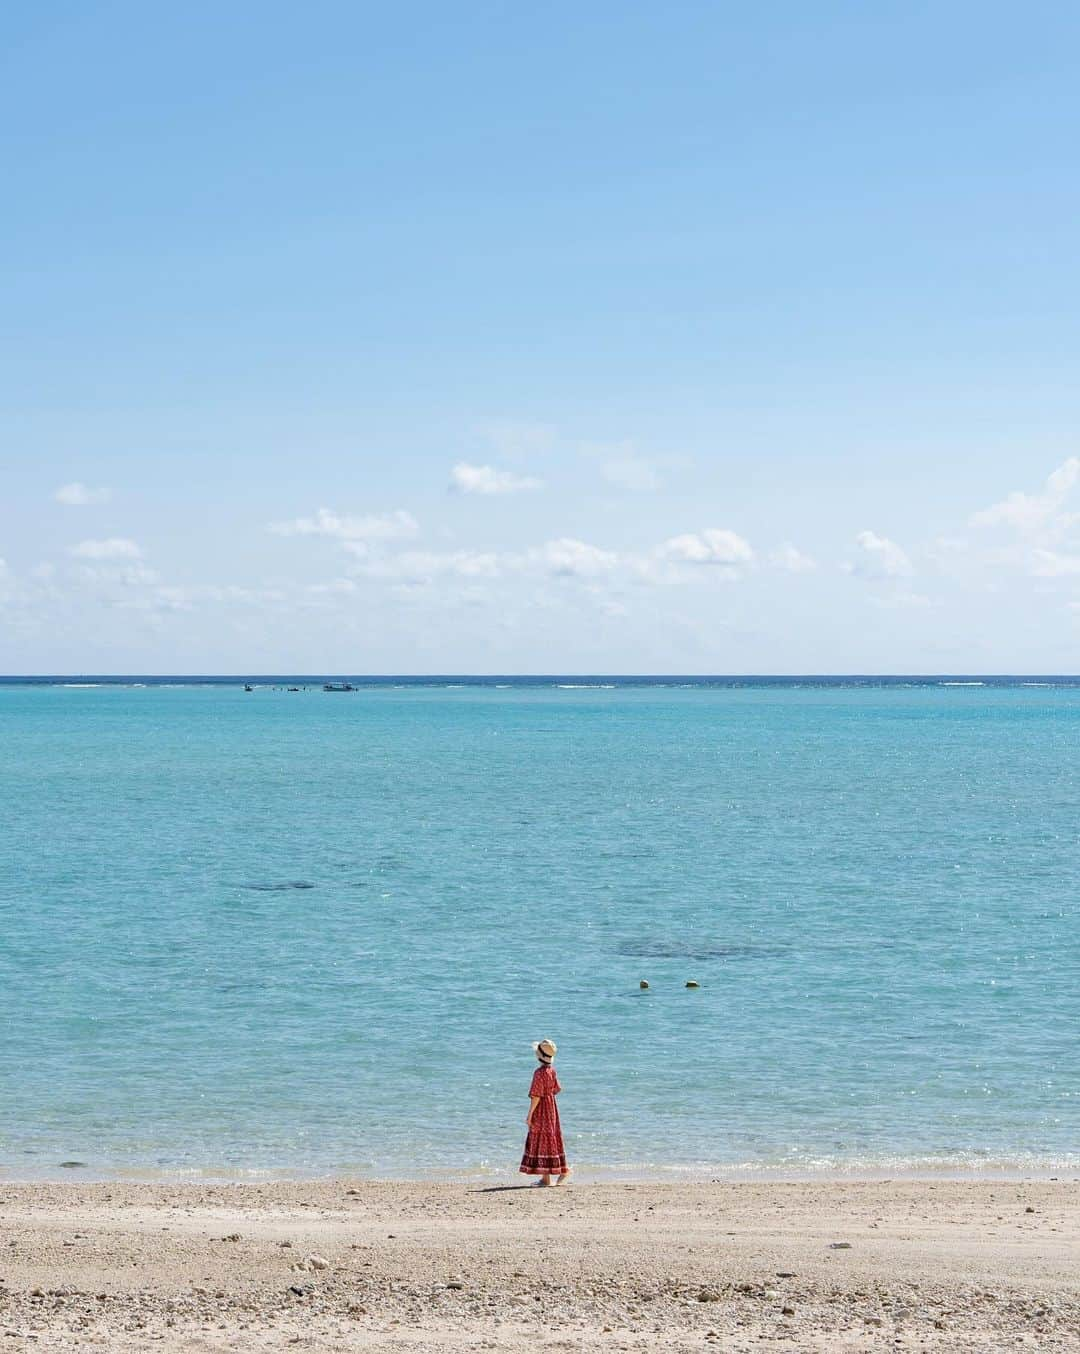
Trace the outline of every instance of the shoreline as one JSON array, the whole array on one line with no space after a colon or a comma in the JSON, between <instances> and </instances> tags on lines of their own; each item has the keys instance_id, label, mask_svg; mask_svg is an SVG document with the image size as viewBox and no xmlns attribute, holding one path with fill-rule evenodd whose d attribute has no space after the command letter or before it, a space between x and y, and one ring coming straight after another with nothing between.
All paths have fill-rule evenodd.
<instances>
[{"instance_id":1,"label":"shoreline","mask_svg":"<svg viewBox=\"0 0 1080 1354\"><path fill-rule=\"evenodd\" d=\"M573 1182L593 1186L628 1184L663 1186L726 1184L797 1185L920 1183L932 1184L995 1183L1080 1183L1080 1163L1070 1162L1046 1166L1004 1164L958 1168L954 1164L935 1166L828 1167L794 1170L783 1167L669 1167L627 1168L572 1165ZM298 1171L288 1168L229 1169L210 1166L175 1169L67 1167L59 1164L43 1172L21 1173L0 1164L0 1186L125 1184L167 1187L179 1186L274 1185L424 1187L443 1185L486 1186L515 1183L525 1179L515 1169L471 1168L408 1174L351 1172L345 1169Z\"/></svg>"},{"instance_id":2,"label":"shoreline","mask_svg":"<svg viewBox=\"0 0 1080 1354\"><path fill-rule=\"evenodd\" d=\"M1030 1346L1045 1350L1080 1350L1080 1181L986 1181L588 1182L542 1191L511 1179L495 1183L323 1180L312 1181L182 1182L0 1182L4 1262L0 1275L0 1323L8 1349L202 1350L368 1350L699 1349L877 1350L911 1344L934 1352Z\"/></svg>"}]
</instances>

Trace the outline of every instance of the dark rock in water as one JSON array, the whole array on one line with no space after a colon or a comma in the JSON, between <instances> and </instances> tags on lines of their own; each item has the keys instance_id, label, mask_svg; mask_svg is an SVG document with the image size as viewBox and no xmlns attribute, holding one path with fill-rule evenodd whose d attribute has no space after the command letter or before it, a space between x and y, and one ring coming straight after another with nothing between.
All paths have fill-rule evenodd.
<instances>
[{"instance_id":1,"label":"dark rock in water","mask_svg":"<svg viewBox=\"0 0 1080 1354\"><path fill-rule=\"evenodd\" d=\"M60 1162L58 1167L67 1169L80 1168L85 1168L88 1163L77 1160L68 1160Z\"/></svg>"},{"instance_id":2,"label":"dark rock in water","mask_svg":"<svg viewBox=\"0 0 1080 1354\"><path fill-rule=\"evenodd\" d=\"M242 886L250 890L268 892L312 889L316 887L314 883L306 881L286 881L282 882L272 882L247 884Z\"/></svg>"}]
</instances>

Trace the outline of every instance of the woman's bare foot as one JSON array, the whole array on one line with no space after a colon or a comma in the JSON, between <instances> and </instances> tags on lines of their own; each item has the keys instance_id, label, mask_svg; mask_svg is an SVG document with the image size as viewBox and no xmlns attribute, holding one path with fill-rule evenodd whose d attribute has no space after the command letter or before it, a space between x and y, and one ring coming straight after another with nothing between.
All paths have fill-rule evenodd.
<instances>
[{"instance_id":1,"label":"woman's bare foot","mask_svg":"<svg viewBox=\"0 0 1080 1354\"><path fill-rule=\"evenodd\" d=\"M568 1182L570 1174L569 1170L559 1176L556 1182L556 1186L561 1186Z\"/></svg>"}]
</instances>

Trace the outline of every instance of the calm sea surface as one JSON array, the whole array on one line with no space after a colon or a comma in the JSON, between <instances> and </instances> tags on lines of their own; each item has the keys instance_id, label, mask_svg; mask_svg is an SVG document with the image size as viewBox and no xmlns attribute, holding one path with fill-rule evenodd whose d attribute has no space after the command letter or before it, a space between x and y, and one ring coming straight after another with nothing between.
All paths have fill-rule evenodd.
<instances>
[{"instance_id":1,"label":"calm sea surface","mask_svg":"<svg viewBox=\"0 0 1080 1354\"><path fill-rule=\"evenodd\" d=\"M89 1172L346 1172L413 1175L514 1169L520 1153L534 1038L556 1038L568 1153L582 1167L657 1175L668 1170L1080 1169L1080 686L1066 682L926 683L660 682L571 678L374 684L347 695L222 684L0 685L0 1169L10 1175L47 1175L76 1160Z\"/></svg>"}]
</instances>

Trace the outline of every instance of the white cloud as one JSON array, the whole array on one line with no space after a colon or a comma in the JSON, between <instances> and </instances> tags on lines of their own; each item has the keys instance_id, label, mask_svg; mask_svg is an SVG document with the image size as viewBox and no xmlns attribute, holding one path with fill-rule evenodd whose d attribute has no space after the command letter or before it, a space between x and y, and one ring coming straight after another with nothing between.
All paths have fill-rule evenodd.
<instances>
[{"instance_id":1,"label":"white cloud","mask_svg":"<svg viewBox=\"0 0 1080 1354\"><path fill-rule=\"evenodd\" d=\"M537 550L530 552L529 558L554 574L562 576L587 577L605 573L616 567L619 561L617 554L571 538L559 538L546 543Z\"/></svg>"},{"instance_id":2,"label":"white cloud","mask_svg":"<svg viewBox=\"0 0 1080 1354\"><path fill-rule=\"evenodd\" d=\"M1008 526L1022 532L1037 532L1054 523L1064 502L1080 479L1080 457L1070 457L1050 474L1042 491L1036 494L1029 494L1019 491L1013 492L1003 500L973 514L969 520L970 525L983 527Z\"/></svg>"},{"instance_id":3,"label":"white cloud","mask_svg":"<svg viewBox=\"0 0 1080 1354\"><path fill-rule=\"evenodd\" d=\"M813 571L817 568L817 562L811 557L803 553L790 543L785 543L773 551L770 555L770 563L776 567L792 573L801 573Z\"/></svg>"},{"instance_id":4,"label":"white cloud","mask_svg":"<svg viewBox=\"0 0 1080 1354\"><path fill-rule=\"evenodd\" d=\"M486 465L474 465L462 462L454 466L451 473L451 487L459 492L486 495L497 495L536 490L542 487L542 481L532 476L522 476Z\"/></svg>"},{"instance_id":5,"label":"white cloud","mask_svg":"<svg viewBox=\"0 0 1080 1354\"><path fill-rule=\"evenodd\" d=\"M714 528L695 533L688 533L671 538L660 547L659 553L666 558L693 564L714 565L731 569L750 564L754 559L754 551L747 541L731 530Z\"/></svg>"},{"instance_id":6,"label":"white cloud","mask_svg":"<svg viewBox=\"0 0 1080 1354\"><path fill-rule=\"evenodd\" d=\"M856 559L847 566L849 572L859 577L871 579L909 577L915 572L908 556L901 546L889 539L869 530L864 530L857 535L855 543L859 553Z\"/></svg>"},{"instance_id":7,"label":"white cloud","mask_svg":"<svg viewBox=\"0 0 1080 1354\"><path fill-rule=\"evenodd\" d=\"M71 506L82 506L106 503L112 498L112 490L103 487L91 488L80 482L70 482L59 487L55 492L54 497L57 502Z\"/></svg>"},{"instance_id":8,"label":"white cloud","mask_svg":"<svg viewBox=\"0 0 1080 1354\"><path fill-rule=\"evenodd\" d=\"M286 522L271 523L268 529L273 533L284 536L325 536L345 541L362 542L386 541L406 538L415 534L419 528L417 521L408 511L399 510L382 515L349 516L339 514L327 508L319 508L314 516L299 518Z\"/></svg>"},{"instance_id":9,"label":"white cloud","mask_svg":"<svg viewBox=\"0 0 1080 1354\"><path fill-rule=\"evenodd\" d=\"M96 560L118 560L125 559L136 560L142 558L142 551L134 541L126 538L109 538L97 540L87 539L71 547L69 553L78 558Z\"/></svg>"}]
</instances>

